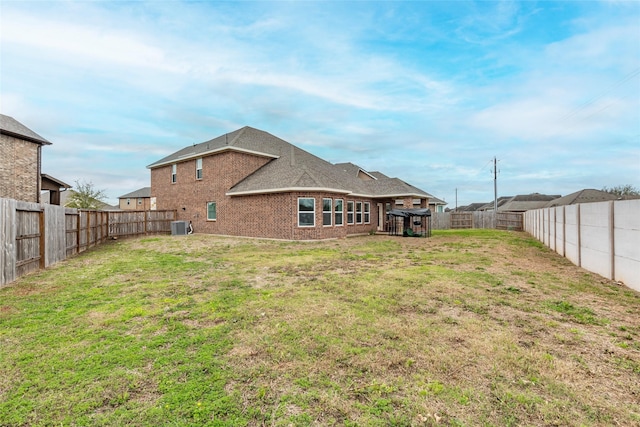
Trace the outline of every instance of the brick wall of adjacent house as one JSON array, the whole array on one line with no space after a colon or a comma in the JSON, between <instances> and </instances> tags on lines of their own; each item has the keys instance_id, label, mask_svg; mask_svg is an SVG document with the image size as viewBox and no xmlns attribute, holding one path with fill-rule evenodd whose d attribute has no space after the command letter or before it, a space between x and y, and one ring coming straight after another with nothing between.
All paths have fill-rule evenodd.
<instances>
[{"instance_id":1,"label":"brick wall of adjacent house","mask_svg":"<svg viewBox=\"0 0 640 427\"><path fill-rule=\"evenodd\" d=\"M40 184L40 167L39 166L41 145L3 134L0 134L0 197L30 202L39 202Z\"/></svg>"},{"instance_id":2,"label":"brick wall of adjacent house","mask_svg":"<svg viewBox=\"0 0 640 427\"><path fill-rule=\"evenodd\" d=\"M227 191L234 185L267 163L270 159L243 153L226 152L203 158L203 180L196 180L196 159L177 163L177 183L171 183L172 166L168 165L151 170L151 196L156 198L157 209L177 209L179 220L191 221L195 232L225 235L270 238L290 240L306 240L340 238L353 234L364 234L376 229L378 220L377 205L372 199L348 197L341 194L325 192L297 192L233 196L226 196ZM334 225L335 214L332 211L332 225L323 226L323 198L338 199L344 199L343 225ZM298 197L311 197L315 199L315 227L298 227ZM370 223L347 224L347 201L370 202ZM207 220L207 202L216 202L217 220Z\"/></svg>"}]
</instances>

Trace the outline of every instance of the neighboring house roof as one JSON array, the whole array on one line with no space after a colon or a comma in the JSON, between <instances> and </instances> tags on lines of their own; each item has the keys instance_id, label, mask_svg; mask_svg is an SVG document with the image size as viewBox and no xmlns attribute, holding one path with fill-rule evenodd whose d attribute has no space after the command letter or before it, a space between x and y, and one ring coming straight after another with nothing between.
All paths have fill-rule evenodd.
<instances>
[{"instance_id":1,"label":"neighboring house roof","mask_svg":"<svg viewBox=\"0 0 640 427\"><path fill-rule=\"evenodd\" d=\"M47 140L22 124L13 118L2 114L0 114L0 133L15 137L42 145L51 145L51 143Z\"/></svg>"},{"instance_id":2,"label":"neighboring house roof","mask_svg":"<svg viewBox=\"0 0 640 427\"><path fill-rule=\"evenodd\" d=\"M144 187L139 189L121 196L120 195L119 199L130 198L150 198L151 196L151 187Z\"/></svg>"},{"instance_id":3,"label":"neighboring house roof","mask_svg":"<svg viewBox=\"0 0 640 427\"><path fill-rule=\"evenodd\" d=\"M44 180L48 181L54 185L58 187L67 189L71 188L71 185L65 183L49 175L45 174L41 174L41 180L46 181Z\"/></svg>"},{"instance_id":4,"label":"neighboring house roof","mask_svg":"<svg viewBox=\"0 0 640 427\"><path fill-rule=\"evenodd\" d=\"M431 197L429 194L397 178L389 178L381 174L377 176L351 163L332 164L275 136L263 131L248 126L205 142L184 148L148 166L150 169L225 151L236 151L265 157L272 160L236 184L226 193L231 196L238 195L276 193L294 191L325 191L363 196L382 197L397 197L402 196ZM365 180L358 178L360 171L373 179Z\"/></svg>"},{"instance_id":5,"label":"neighboring house roof","mask_svg":"<svg viewBox=\"0 0 640 427\"><path fill-rule=\"evenodd\" d=\"M529 210L537 209L545 207L549 201L559 198L561 195L547 195L536 193L526 195L518 195L508 200L497 208L499 211L518 212L523 212Z\"/></svg>"},{"instance_id":6,"label":"neighboring house roof","mask_svg":"<svg viewBox=\"0 0 640 427\"><path fill-rule=\"evenodd\" d=\"M474 212L487 205L487 203L482 202L473 203L468 205L466 205L457 207L454 211L459 212ZM491 207L493 208L493 203L491 203Z\"/></svg>"},{"instance_id":7,"label":"neighboring house roof","mask_svg":"<svg viewBox=\"0 0 640 427\"><path fill-rule=\"evenodd\" d=\"M498 209L499 211L501 206L502 206L510 200L514 198L514 196L505 196L501 197L498 197L497 202ZM493 210L494 208L494 201L491 201L491 202L483 204L482 206L476 208L475 210L485 211L488 210ZM476 204L471 204L474 205Z\"/></svg>"},{"instance_id":8,"label":"neighboring house roof","mask_svg":"<svg viewBox=\"0 0 640 427\"><path fill-rule=\"evenodd\" d=\"M431 197L429 200L429 204L440 205L447 205L447 202L446 202L435 197Z\"/></svg>"},{"instance_id":9,"label":"neighboring house roof","mask_svg":"<svg viewBox=\"0 0 640 427\"><path fill-rule=\"evenodd\" d=\"M607 201L620 199L619 196L601 190L591 189L584 189L565 196L551 200L544 207L550 207L570 205L584 203Z\"/></svg>"}]
</instances>

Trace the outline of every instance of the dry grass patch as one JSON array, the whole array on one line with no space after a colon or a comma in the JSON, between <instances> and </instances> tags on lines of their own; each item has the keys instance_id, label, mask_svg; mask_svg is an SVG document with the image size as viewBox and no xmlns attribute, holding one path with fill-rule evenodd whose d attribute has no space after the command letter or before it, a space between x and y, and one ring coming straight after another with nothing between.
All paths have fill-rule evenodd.
<instances>
[{"instance_id":1,"label":"dry grass patch","mask_svg":"<svg viewBox=\"0 0 640 427\"><path fill-rule=\"evenodd\" d=\"M362 425L561 425L576 426L631 425L640 423L640 294L575 267L523 233L475 230L436 233L429 240L373 236L309 243L248 240L201 235L153 237L115 242L70 260L53 269L24 278L0 292L0 357L4 362L0 385L0 424L13 425Z\"/></svg>"}]
</instances>

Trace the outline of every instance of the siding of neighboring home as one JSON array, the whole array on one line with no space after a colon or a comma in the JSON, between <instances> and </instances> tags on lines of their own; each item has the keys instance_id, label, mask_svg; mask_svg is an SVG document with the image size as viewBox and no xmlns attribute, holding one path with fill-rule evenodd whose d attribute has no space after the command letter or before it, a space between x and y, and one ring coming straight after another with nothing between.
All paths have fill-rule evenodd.
<instances>
[{"instance_id":1,"label":"siding of neighboring home","mask_svg":"<svg viewBox=\"0 0 640 427\"><path fill-rule=\"evenodd\" d=\"M133 197L129 198L119 198L119 209L124 210L151 210L150 202L150 198L146 197L136 198L138 197ZM127 203L127 199L131 199L128 205Z\"/></svg>"},{"instance_id":2,"label":"siding of neighboring home","mask_svg":"<svg viewBox=\"0 0 640 427\"><path fill-rule=\"evenodd\" d=\"M0 163L0 197L29 202L39 202L40 197L40 161L41 145L4 134L0 134L0 157L2 160Z\"/></svg>"}]
</instances>

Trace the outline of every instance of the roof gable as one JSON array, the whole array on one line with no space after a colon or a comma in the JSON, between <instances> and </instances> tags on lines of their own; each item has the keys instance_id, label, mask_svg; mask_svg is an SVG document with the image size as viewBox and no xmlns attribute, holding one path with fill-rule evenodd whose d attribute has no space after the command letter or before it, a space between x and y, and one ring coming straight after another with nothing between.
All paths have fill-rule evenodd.
<instances>
[{"instance_id":1,"label":"roof gable","mask_svg":"<svg viewBox=\"0 0 640 427\"><path fill-rule=\"evenodd\" d=\"M120 195L119 199L128 198L147 198L151 197L151 187L144 187L139 189L121 196Z\"/></svg>"},{"instance_id":2,"label":"roof gable","mask_svg":"<svg viewBox=\"0 0 640 427\"><path fill-rule=\"evenodd\" d=\"M0 114L0 133L42 145L51 145L51 142L50 142L10 116Z\"/></svg>"}]
</instances>

